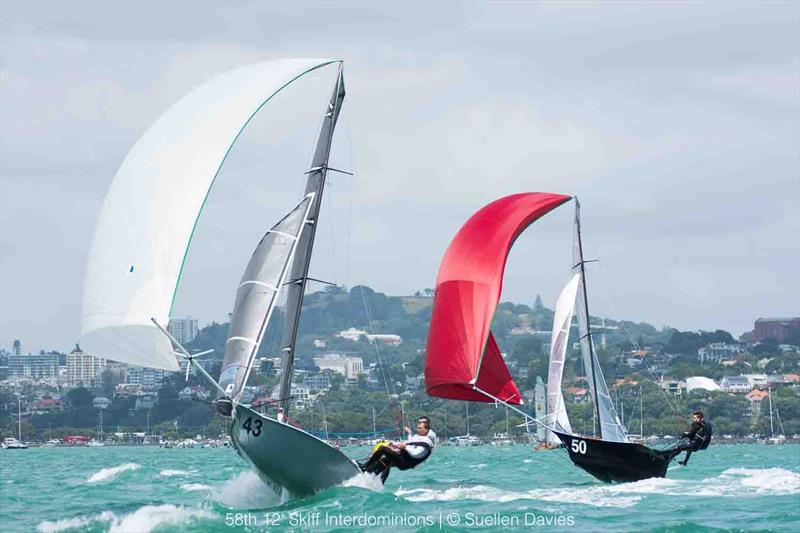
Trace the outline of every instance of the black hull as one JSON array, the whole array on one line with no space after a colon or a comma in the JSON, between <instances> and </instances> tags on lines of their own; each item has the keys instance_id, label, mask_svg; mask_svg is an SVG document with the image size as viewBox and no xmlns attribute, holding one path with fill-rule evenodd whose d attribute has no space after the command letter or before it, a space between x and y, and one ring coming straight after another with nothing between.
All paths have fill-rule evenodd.
<instances>
[{"instance_id":1,"label":"black hull","mask_svg":"<svg viewBox=\"0 0 800 533\"><path fill-rule=\"evenodd\" d=\"M604 482L632 482L655 477L665 477L670 462L679 453L673 450L662 451L653 449L637 443L625 443L606 441L576 436L559 432L555 432L564 444L570 458L574 464L596 478Z\"/></svg>"}]
</instances>

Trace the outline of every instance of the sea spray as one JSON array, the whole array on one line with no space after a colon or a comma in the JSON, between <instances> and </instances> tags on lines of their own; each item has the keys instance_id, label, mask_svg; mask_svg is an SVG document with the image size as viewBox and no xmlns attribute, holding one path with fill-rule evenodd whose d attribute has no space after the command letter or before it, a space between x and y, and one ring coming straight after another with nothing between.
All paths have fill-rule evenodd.
<instances>
[{"instance_id":1,"label":"sea spray","mask_svg":"<svg viewBox=\"0 0 800 533\"><path fill-rule=\"evenodd\" d=\"M225 482L221 488L213 495L213 499L229 508L238 509L260 509L277 506L282 503L281 495L277 493L260 479L256 473L250 470L246 470Z\"/></svg>"},{"instance_id":2,"label":"sea spray","mask_svg":"<svg viewBox=\"0 0 800 533\"><path fill-rule=\"evenodd\" d=\"M104 468L87 478L87 483L96 483L108 481L113 479L120 474L124 472L136 470L140 468L140 465L135 463L126 463L115 467Z\"/></svg>"},{"instance_id":3,"label":"sea spray","mask_svg":"<svg viewBox=\"0 0 800 533\"><path fill-rule=\"evenodd\" d=\"M383 492L384 486L378 475L371 474L364 472L362 472L355 475L341 484L342 487L356 487L378 492Z\"/></svg>"}]
</instances>

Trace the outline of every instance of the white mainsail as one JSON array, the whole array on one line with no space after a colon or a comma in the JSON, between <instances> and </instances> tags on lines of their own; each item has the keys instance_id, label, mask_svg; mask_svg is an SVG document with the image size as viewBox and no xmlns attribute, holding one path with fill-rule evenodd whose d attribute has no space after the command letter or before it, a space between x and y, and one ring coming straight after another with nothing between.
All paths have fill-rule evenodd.
<instances>
[{"instance_id":1,"label":"white mainsail","mask_svg":"<svg viewBox=\"0 0 800 533\"><path fill-rule=\"evenodd\" d=\"M88 259L84 289L81 344L85 352L134 365L171 370L179 369L170 342L150 320L166 327L183 264L197 221L213 182L231 147L255 113L278 92L303 75L336 61L324 59L287 59L244 66L216 77L192 91L167 110L139 139L125 158L112 183L98 219Z\"/></svg>"},{"instance_id":2,"label":"white mainsail","mask_svg":"<svg viewBox=\"0 0 800 533\"><path fill-rule=\"evenodd\" d=\"M551 340L547 387L547 414L546 425L568 433L572 432L562 392L562 381L566 351L568 344L570 328L581 276L576 273L566 285L558 297L555 309ZM547 429L547 443L555 445L562 443L552 431Z\"/></svg>"},{"instance_id":3,"label":"white mainsail","mask_svg":"<svg viewBox=\"0 0 800 533\"><path fill-rule=\"evenodd\" d=\"M280 221L268 231L258 244L247 266L237 289L233 313L230 322L219 383L228 396L237 402L240 398L267 326L283 286L302 231L308 224L308 215L314 200L314 193L310 193Z\"/></svg>"},{"instance_id":4,"label":"white mainsail","mask_svg":"<svg viewBox=\"0 0 800 533\"><path fill-rule=\"evenodd\" d=\"M580 205L576 197L575 205L573 263L573 271L580 275L577 303L577 316L579 325L581 350L587 379L594 403L599 424L599 436L602 440L620 442L629 442L628 436L617 415L604 378L601 367L597 358L589 324L588 299L585 281L585 274L580 225Z\"/></svg>"}]
</instances>

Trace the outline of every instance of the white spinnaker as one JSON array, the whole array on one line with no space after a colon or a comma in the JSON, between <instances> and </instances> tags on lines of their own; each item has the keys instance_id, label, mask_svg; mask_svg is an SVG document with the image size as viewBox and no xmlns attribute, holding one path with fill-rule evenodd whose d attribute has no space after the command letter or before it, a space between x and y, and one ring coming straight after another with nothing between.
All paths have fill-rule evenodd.
<instances>
[{"instance_id":1,"label":"white spinnaker","mask_svg":"<svg viewBox=\"0 0 800 533\"><path fill-rule=\"evenodd\" d=\"M302 231L307 226L309 213L315 194L310 193L280 221L265 234L254 251L237 288L234 308L229 327L219 384L232 399L239 401L273 311L283 286Z\"/></svg>"},{"instance_id":2,"label":"white spinnaker","mask_svg":"<svg viewBox=\"0 0 800 533\"><path fill-rule=\"evenodd\" d=\"M288 59L248 65L225 73L196 88L168 109L139 139L125 158L110 187L97 222L87 264L84 291L81 346L87 353L135 365L170 370L179 369L169 341L151 322L151 317L166 328L183 264L197 220L211 186L230 148L254 114L277 93L302 75L336 61L324 59Z\"/></svg>"},{"instance_id":3,"label":"white spinnaker","mask_svg":"<svg viewBox=\"0 0 800 533\"><path fill-rule=\"evenodd\" d=\"M568 345L569 335L580 279L580 274L575 274L566 285L558 297L555 309L551 340L547 387L547 425L568 433L572 432L562 392L562 381L566 351ZM562 443L552 431L547 430L547 443L557 445Z\"/></svg>"}]
</instances>

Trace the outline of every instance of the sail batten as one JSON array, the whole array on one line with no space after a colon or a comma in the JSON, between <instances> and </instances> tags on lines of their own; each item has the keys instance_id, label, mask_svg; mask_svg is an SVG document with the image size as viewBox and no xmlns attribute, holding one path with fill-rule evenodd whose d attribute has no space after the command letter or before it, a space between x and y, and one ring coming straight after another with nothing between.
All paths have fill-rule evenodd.
<instances>
[{"instance_id":1,"label":"sail batten","mask_svg":"<svg viewBox=\"0 0 800 533\"><path fill-rule=\"evenodd\" d=\"M230 322L219 383L228 396L238 401L253 365L271 315L277 302L280 292L271 288L280 287L285 279L300 236L306 226L305 221L314 202L314 194L310 193L262 238L249 261L237 290L233 313Z\"/></svg>"},{"instance_id":2,"label":"sail batten","mask_svg":"<svg viewBox=\"0 0 800 533\"><path fill-rule=\"evenodd\" d=\"M575 274L566 285L558 297L555 308L551 339L550 358L549 363L547 389L547 426L552 427L561 431L572 432L564 401L561 383L562 383L564 364L569 337L569 333L580 280L580 274ZM546 436L548 444L557 444L561 442L549 428Z\"/></svg>"},{"instance_id":3,"label":"sail batten","mask_svg":"<svg viewBox=\"0 0 800 533\"><path fill-rule=\"evenodd\" d=\"M443 258L438 275L426 351L425 378L428 395L461 400L489 402L496 398L510 404L522 404L522 397L505 364L490 327L501 294L503 275L508 254L516 238L530 225L550 211L569 200L569 196L547 193L521 193L502 198L483 207L468 220L452 240Z\"/></svg>"}]
</instances>

